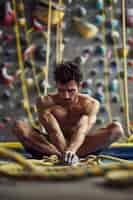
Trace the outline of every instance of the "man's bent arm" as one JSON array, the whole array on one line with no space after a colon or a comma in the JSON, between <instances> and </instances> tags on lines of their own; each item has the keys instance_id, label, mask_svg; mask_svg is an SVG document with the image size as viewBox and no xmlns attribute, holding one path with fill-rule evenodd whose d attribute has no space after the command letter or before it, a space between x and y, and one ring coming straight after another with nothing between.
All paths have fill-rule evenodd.
<instances>
[{"instance_id":1,"label":"man's bent arm","mask_svg":"<svg viewBox=\"0 0 133 200\"><path fill-rule=\"evenodd\" d=\"M83 143L85 139L86 135L88 135L89 132L93 126L96 120L96 115L99 109L99 103L96 101L92 106L89 111L88 115L83 115L80 119L76 127L75 128L75 132L72 136L71 140L67 148L67 151L71 151L75 153L77 152L77 151Z\"/></svg>"},{"instance_id":2,"label":"man's bent arm","mask_svg":"<svg viewBox=\"0 0 133 200\"><path fill-rule=\"evenodd\" d=\"M39 120L42 125L46 130L48 133L50 141L53 144L59 149L59 151L63 153L66 147L66 141L62 131L58 122L53 114L53 110L58 108L59 106L54 105L51 98L47 96L45 97L39 97L37 100L37 107Z\"/></svg>"}]
</instances>

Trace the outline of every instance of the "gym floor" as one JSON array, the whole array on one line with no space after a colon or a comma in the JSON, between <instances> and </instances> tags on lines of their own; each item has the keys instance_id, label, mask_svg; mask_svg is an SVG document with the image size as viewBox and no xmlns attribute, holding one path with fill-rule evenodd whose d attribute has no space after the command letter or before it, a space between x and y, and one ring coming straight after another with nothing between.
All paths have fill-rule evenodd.
<instances>
[{"instance_id":1,"label":"gym floor","mask_svg":"<svg viewBox=\"0 0 133 200\"><path fill-rule=\"evenodd\" d=\"M69 181L53 182L41 181L21 181L11 180L3 178L0 178L0 199L3 200L30 200L28 199L37 200L42 200L46 199L48 200L52 199L56 200L61 199L66 200L77 199L75 200L83 199L81 200L87 199L91 199L100 200L98 199L107 200L111 200L115 199L120 200L131 200L132 198L132 187L125 188L118 187L108 186L104 184L103 178L86 178L81 180Z\"/></svg>"}]
</instances>

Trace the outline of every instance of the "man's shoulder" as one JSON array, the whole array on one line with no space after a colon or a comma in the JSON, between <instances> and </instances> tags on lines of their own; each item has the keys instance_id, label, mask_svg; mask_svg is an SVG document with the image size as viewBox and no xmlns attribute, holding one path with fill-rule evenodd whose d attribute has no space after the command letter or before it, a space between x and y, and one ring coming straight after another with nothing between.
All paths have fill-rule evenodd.
<instances>
[{"instance_id":1,"label":"man's shoulder","mask_svg":"<svg viewBox=\"0 0 133 200\"><path fill-rule=\"evenodd\" d=\"M89 104L95 104L99 105L99 102L94 98L93 97L82 94L79 95L79 99L81 103L82 104L84 105Z\"/></svg>"},{"instance_id":2,"label":"man's shoulder","mask_svg":"<svg viewBox=\"0 0 133 200\"><path fill-rule=\"evenodd\" d=\"M39 104L43 104L45 106L46 105L47 106L54 105L55 104L56 94L54 93L49 94L44 96L38 96L36 99L36 103Z\"/></svg>"}]
</instances>

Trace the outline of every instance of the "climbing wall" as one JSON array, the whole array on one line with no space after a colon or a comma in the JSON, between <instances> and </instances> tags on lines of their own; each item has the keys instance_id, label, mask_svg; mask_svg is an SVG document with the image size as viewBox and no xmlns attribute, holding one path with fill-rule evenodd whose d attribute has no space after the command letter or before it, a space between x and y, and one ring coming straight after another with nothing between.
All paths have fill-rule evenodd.
<instances>
[{"instance_id":1,"label":"climbing wall","mask_svg":"<svg viewBox=\"0 0 133 200\"><path fill-rule=\"evenodd\" d=\"M96 126L102 126L110 121L110 119L116 119L124 124L125 119L123 99L124 88L123 87L123 76L124 78L123 61L124 55L127 55L128 77L129 109L130 119L132 119L133 101L132 89L133 79L133 62L132 58L133 54L133 5L132 1L126 1L127 47L124 51L123 56L122 43L122 18L120 1L114 0L103 1L101 0L64 0L64 5L59 7L56 0L52 10L61 10L64 14L61 25L63 37L62 44L64 60L73 60L79 64L83 73L83 80L81 92L94 97L102 104L97 119ZM46 0L34 1L36 0L0 0L0 7L1 10L0 15L0 140L17 140L12 134L10 129L14 120L19 119L23 119L27 120L27 113L25 112L27 105L24 99L22 90L23 86L22 81L23 71L25 76L24 82L27 89L30 102L31 113L35 113L35 98L38 93L36 80L39 86L41 95L43 93L46 82L44 81L46 64L47 46L47 36L48 24L43 13L48 12L48 5ZM50 59L49 64L48 85L49 91L54 89L54 83L52 78L52 74L56 60L56 23L51 26ZM33 114L35 118L37 116Z\"/></svg>"}]
</instances>

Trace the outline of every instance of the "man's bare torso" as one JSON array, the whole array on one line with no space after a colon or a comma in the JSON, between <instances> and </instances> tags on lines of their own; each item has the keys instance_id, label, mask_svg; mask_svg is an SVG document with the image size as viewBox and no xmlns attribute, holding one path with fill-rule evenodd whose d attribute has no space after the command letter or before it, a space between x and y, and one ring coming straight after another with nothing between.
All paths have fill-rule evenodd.
<instances>
[{"instance_id":1,"label":"man's bare torso","mask_svg":"<svg viewBox=\"0 0 133 200\"><path fill-rule=\"evenodd\" d=\"M78 122L83 115L89 115L92 107L96 100L91 97L80 94L78 94L76 99L74 100L76 101L64 103L59 97L58 94L50 94L47 96L42 98L45 105L45 110L49 109L50 111L54 116L58 122L62 130L65 137L65 138L69 140L75 129ZM43 111L43 106L39 109L42 110L39 112Z\"/></svg>"}]
</instances>

